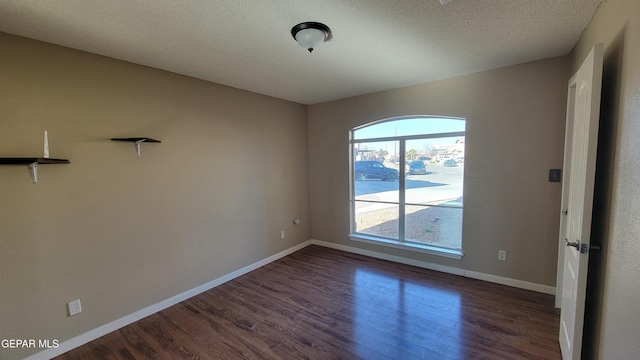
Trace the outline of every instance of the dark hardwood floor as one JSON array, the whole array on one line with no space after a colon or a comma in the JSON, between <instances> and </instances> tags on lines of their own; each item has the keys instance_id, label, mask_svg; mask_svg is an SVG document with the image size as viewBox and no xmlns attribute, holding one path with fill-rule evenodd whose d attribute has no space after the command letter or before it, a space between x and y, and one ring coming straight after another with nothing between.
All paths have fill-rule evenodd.
<instances>
[{"instance_id":1,"label":"dark hardwood floor","mask_svg":"<svg viewBox=\"0 0 640 360\"><path fill-rule=\"evenodd\" d=\"M380 260L317 246L309 246L299 251L71 351L57 358L66 360L85 359L374 359L561 359L558 338L559 319L552 296Z\"/></svg>"}]
</instances>

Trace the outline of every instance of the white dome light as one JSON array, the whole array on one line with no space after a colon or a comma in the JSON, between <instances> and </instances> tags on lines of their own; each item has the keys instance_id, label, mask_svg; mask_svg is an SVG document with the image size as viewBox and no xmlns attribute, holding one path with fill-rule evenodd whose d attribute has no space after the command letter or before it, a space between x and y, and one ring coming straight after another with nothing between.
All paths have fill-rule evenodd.
<instances>
[{"instance_id":1,"label":"white dome light","mask_svg":"<svg viewBox=\"0 0 640 360\"><path fill-rule=\"evenodd\" d=\"M306 49L311 53L317 46L325 41L330 37L331 33L330 29L326 25L315 22L304 22L306 23L301 23L293 27L291 31L293 37L298 42L300 46Z\"/></svg>"}]
</instances>

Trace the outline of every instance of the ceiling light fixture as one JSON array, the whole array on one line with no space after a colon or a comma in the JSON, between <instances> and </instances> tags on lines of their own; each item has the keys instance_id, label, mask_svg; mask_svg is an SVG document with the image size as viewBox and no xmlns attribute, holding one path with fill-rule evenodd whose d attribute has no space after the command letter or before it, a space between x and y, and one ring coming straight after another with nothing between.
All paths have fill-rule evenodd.
<instances>
[{"instance_id":1,"label":"ceiling light fixture","mask_svg":"<svg viewBox=\"0 0 640 360\"><path fill-rule=\"evenodd\" d=\"M301 47L305 48L311 53L315 47L327 40L331 37L331 30L324 24L316 22L305 22L294 26L291 30L291 34Z\"/></svg>"}]
</instances>

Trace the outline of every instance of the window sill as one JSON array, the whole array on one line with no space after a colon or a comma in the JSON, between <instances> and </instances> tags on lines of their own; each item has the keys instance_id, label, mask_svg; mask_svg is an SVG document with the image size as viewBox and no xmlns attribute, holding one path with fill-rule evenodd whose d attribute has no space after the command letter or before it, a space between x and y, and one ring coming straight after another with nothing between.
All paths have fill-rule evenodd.
<instances>
[{"instance_id":1,"label":"window sill","mask_svg":"<svg viewBox=\"0 0 640 360\"><path fill-rule=\"evenodd\" d=\"M432 246L413 243L408 243L395 240L355 233L349 235L350 240L379 245L423 253L455 259L462 259L463 253L458 250L446 249Z\"/></svg>"}]
</instances>

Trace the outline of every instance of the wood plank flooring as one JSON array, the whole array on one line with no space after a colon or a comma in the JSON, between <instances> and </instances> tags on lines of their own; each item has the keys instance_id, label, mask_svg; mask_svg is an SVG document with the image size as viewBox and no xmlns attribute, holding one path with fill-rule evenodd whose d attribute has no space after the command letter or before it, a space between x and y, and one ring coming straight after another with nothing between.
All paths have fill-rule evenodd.
<instances>
[{"instance_id":1,"label":"wood plank flooring","mask_svg":"<svg viewBox=\"0 0 640 360\"><path fill-rule=\"evenodd\" d=\"M552 296L394 263L317 246L309 246L299 251L64 354L58 360L112 359L405 359L561 359L558 338L559 317Z\"/></svg>"}]
</instances>

